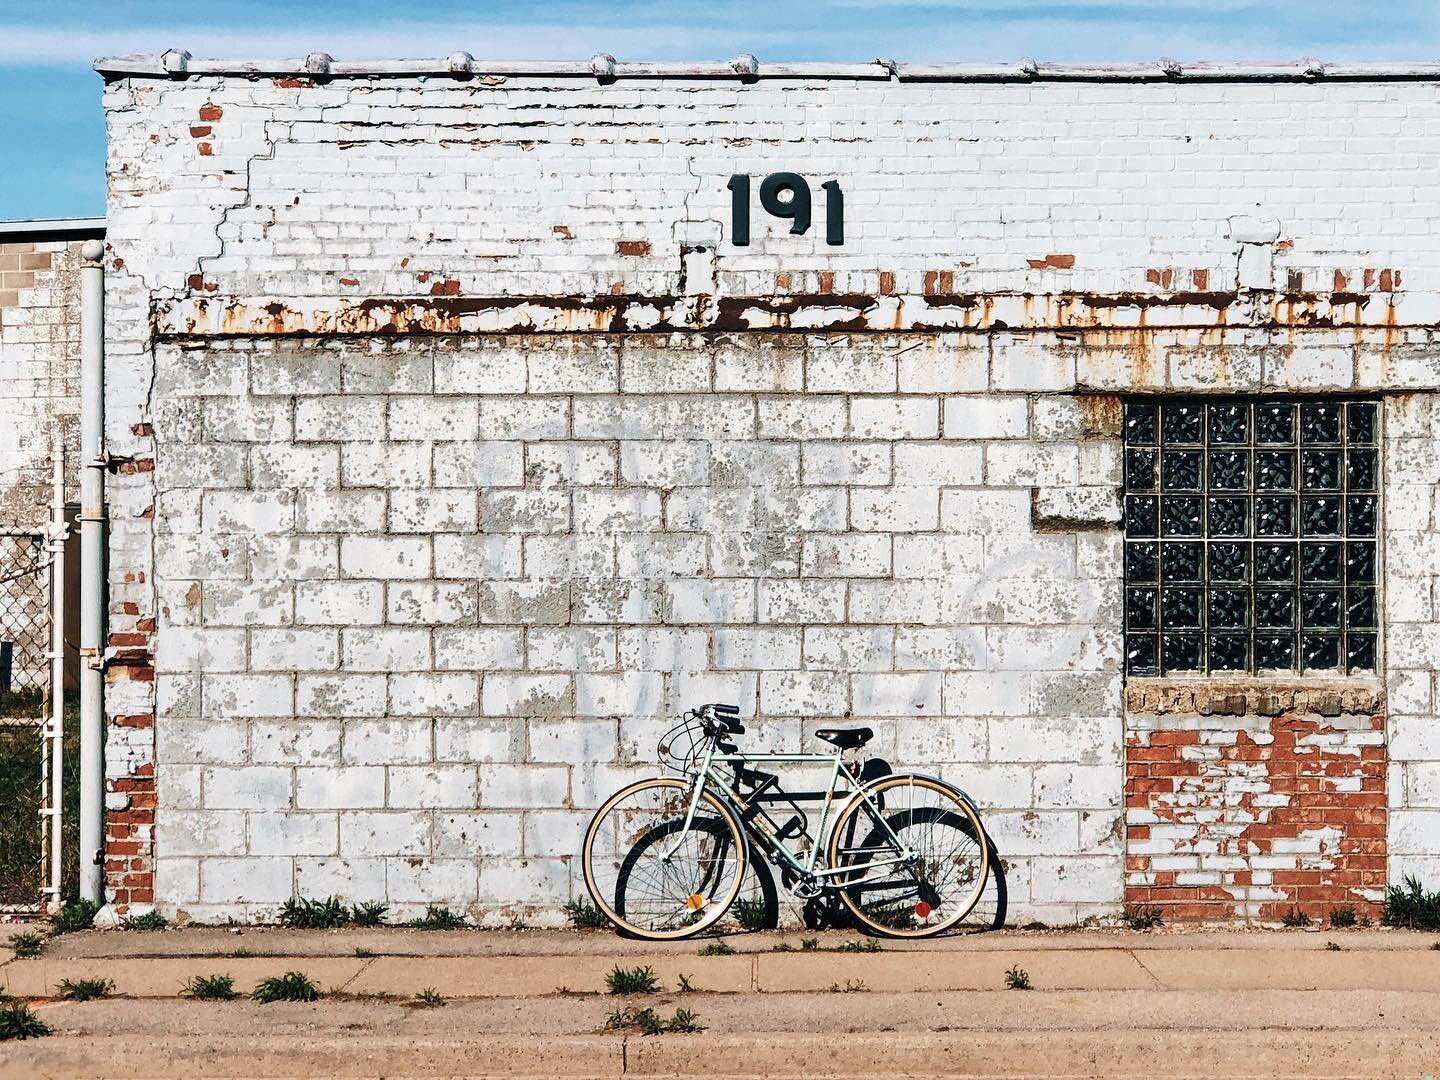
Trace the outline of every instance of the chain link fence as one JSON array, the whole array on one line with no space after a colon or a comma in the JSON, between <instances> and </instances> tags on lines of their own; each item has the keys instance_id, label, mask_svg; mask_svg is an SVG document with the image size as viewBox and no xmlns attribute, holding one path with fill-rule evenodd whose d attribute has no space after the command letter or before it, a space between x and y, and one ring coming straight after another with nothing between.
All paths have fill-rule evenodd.
<instances>
[{"instance_id":1,"label":"chain link fence","mask_svg":"<svg viewBox=\"0 0 1440 1080\"><path fill-rule=\"evenodd\" d=\"M50 579L45 538L41 532L0 531L0 911L31 911L40 904L47 881L47 822L41 812L48 806L47 783L50 746L45 727L50 711Z\"/></svg>"}]
</instances>

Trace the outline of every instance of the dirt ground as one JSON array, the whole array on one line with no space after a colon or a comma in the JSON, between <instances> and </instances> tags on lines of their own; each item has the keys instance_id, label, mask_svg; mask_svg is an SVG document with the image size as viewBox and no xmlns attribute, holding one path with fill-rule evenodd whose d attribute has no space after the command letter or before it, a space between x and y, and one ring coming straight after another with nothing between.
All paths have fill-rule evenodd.
<instances>
[{"instance_id":1,"label":"dirt ground","mask_svg":"<svg viewBox=\"0 0 1440 1080\"><path fill-rule=\"evenodd\" d=\"M728 939L734 955L700 956L700 940L658 946L593 932L287 931L249 929L87 933L52 939L39 959L0 958L4 992L30 1000L55 1033L46 1039L0 1043L0 1077L391 1076L612 1077L631 1075L732 1077L1045 1076L1061 1077L1420 1076L1440 1070L1440 954L1434 936L1391 931L1005 932L919 943L882 942L878 951L843 951L854 935L824 934L806 951L800 933L743 935ZM178 996L181 985L194 974L231 974L242 993L263 977L303 970L326 995L317 1003L200 1002ZM644 1035L637 1027L607 1028L612 1013L625 1010L693 1011L699 1032ZM606 975L616 966L653 968L662 991L620 998L606 993ZM61 979L112 979L116 996L83 1003L54 1000ZM422 1008L413 995L430 986L447 1002ZM1007 971L1024 971L1033 989L1007 989Z\"/></svg>"}]
</instances>

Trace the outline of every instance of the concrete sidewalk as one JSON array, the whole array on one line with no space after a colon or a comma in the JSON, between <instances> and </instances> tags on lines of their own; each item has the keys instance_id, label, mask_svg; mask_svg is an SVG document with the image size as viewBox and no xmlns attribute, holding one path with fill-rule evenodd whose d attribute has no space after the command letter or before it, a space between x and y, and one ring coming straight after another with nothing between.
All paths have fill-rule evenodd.
<instances>
[{"instance_id":1,"label":"concrete sidewalk","mask_svg":"<svg viewBox=\"0 0 1440 1080\"><path fill-rule=\"evenodd\" d=\"M41 959L0 962L0 984L9 995L32 998L57 1037L0 1045L0 1076L392 1075L613 1076L636 1074L731 1076L1042 1075L1057 1076L1420 1075L1440 1062L1440 955L1434 936L1390 931L1006 932L918 943L882 942L878 953L840 951L856 934L754 934L729 938L736 955L699 956L704 940L655 945L606 935L553 932L288 931L247 928L69 935L49 941ZM243 993L261 978L301 970L328 993L319 1004L204 1003L178 998L180 987L193 975L229 974ZM696 1011L705 1032L651 1036L604 1028L611 1011L625 1005ZM653 967L663 992L624 1000L606 995L605 975L616 965ZM113 979L117 998L82 1004L49 1002L60 979ZM418 1010L409 999L428 986L451 1000L444 1008ZM1034 989L1027 993L1005 989L1005 972L1023 968ZM801 949L804 936L818 939L813 952Z\"/></svg>"}]
</instances>

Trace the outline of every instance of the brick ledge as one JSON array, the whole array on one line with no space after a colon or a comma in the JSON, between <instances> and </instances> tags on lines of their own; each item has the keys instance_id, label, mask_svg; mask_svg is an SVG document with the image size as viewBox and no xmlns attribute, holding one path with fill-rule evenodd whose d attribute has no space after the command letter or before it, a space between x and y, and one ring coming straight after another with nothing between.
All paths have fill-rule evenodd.
<instances>
[{"instance_id":1,"label":"brick ledge","mask_svg":"<svg viewBox=\"0 0 1440 1080\"><path fill-rule=\"evenodd\" d=\"M1126 712L1139 714L1242 715L1275 716L1285 714L1312 714L1329 717L1345 714L1374 715L1385 711L1385 692L1383 683L1376 679L1319 681L1253 680L1203 683L1161 679L1141 679L1128 682L1124 690Z\"/></svg>"}]
</instances>

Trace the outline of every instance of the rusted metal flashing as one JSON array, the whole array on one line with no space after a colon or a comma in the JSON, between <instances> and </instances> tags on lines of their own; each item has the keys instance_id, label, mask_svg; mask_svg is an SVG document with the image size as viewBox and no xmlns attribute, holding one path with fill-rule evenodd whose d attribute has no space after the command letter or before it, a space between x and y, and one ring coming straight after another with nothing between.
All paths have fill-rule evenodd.
<instances>
[{"instance_id":1,"label":"rusted metal flashing","mask_svg":"<svg viewBox=\"0 0 1440 1080\"><path fill-rule=\"evenodd\" d=\"M733 297L621 294L554 296L466 296L457 288L429 296L271 298L206 295L157 300L153 314L155 335L162 337L209 336L456 333L581 333L786 330L809 331L1059 332L1196 331L1219 334L1219 344L1227 331L1285 332L1347 328L1384 332L1440 328L1440 293L1200 292L1164 294L1096 293L927 295L809 294Z\"/></svg>"},{"instance_id":2,"label":"rusted metal flashing","mask_svg":"<svg viewBox=\"0 0 1440 1080\"><path fill-rule=\"evenodd\" d=\"M300 78L306 80L439 76L451 79L485 79L519 77L591 78L603 84L623 79L681 79L751 81L812 79L854 81L1030 82L1041 81L1122 82L1249 81L1408 81L1440 79L1440 63L1332 63L1309 59L1278 63L1219 63L1185 62L1164 58L1147 64L1051 64L1027 60L995 64L913 64L880 59L861 63L766 63L746 53L730 61L710 62L618 61L606 55L580 61L476 60L467 53L427 59L341 61L319 52L306 57L255 59L195 59L186 51L172 49L161 55L138 54L98 59L93 68L107 79L134 78L182 79L193 76Z\"/></svg>"}]
</instances>

